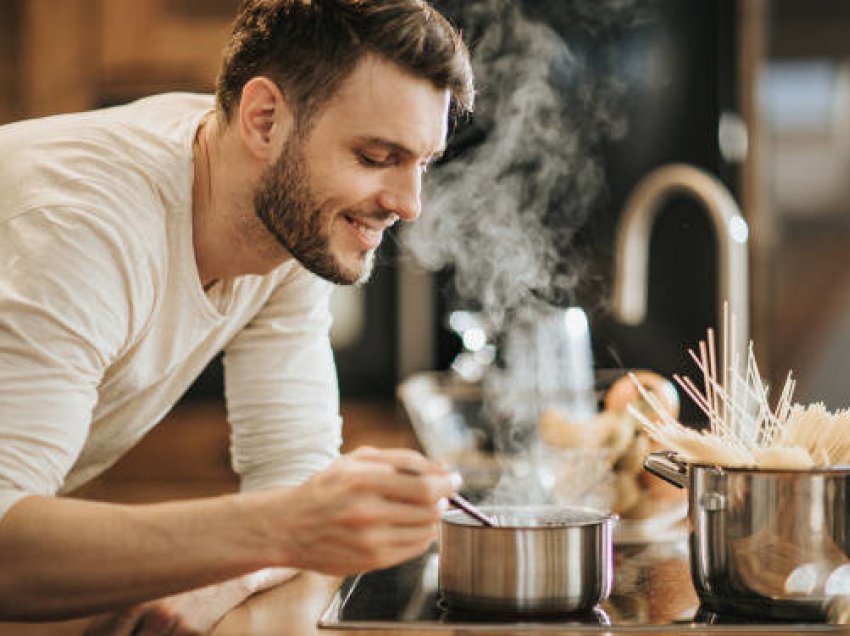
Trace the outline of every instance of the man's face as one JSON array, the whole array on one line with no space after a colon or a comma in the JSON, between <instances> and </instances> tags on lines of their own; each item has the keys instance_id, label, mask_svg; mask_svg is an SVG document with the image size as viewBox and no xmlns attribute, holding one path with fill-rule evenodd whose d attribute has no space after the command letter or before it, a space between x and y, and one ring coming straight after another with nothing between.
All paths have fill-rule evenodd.
<instances>
[{"instance_id":1,"label":"man's face","mask_svg":"<svg viewBox=\"0 0 850 636\"><path fill-rule=\"evenodd\" d=\"M266 227L289 252L309 270L337 284L353 284L367 279L384 230L400 219L413 222L420 214L421 176L427 164L444 149L450 94L378 57L366 55L319 114L305 138L291 133L276 163L265 171L255 194L255 211Z\"/></svg>"}]
</instances>

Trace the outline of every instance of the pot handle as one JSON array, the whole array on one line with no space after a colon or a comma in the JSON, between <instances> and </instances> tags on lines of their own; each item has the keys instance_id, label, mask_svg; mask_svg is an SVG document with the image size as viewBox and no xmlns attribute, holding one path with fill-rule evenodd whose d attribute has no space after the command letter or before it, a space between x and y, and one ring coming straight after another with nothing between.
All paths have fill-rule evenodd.
<instances>
[{"instance_id":1,"label":"pot handle","mask_svg":"<svg viewBox=\"0 0 850 636\"><path fill-rule=\"evenodd\" d=\"M662 451L652 453L647 456L643 463L644 469L656 476L679 488L686 488L688 484L688 470L687 465L674 451Z\"/></svg>"}]
</instances>

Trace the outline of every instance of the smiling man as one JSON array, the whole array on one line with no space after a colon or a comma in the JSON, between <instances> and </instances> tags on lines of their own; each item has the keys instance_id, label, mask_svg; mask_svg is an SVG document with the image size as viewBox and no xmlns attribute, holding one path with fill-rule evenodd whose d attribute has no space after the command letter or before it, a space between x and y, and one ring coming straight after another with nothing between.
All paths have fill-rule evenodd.
<instances>
[{"instance_id":1,"label":"smiling man","mask_svg":"<svg viewBox=\"0 0 850 636\"><path fill-rule=\"evenodd\" d=\"M423 551L434 538L440 500L455 489L450 475L414 452L362 449L341 458L337 387L328 337L331 285L365 282L385 229L419 215L422 172L444 148L450 112L471 109L472 84L468 55L458 35L438 12L419 0L250 0L236 20L215 95L164 94L111 109L40 119L0 127L0 510L0 618L51 618L112 611L96 625L105 632L142 634L208 630L225 612L256 590L281 580L287 567L342 574L388 566ZM242 493L203 500L132 506L97 503L61 497L109 467L165 415L214 355L223 350L233 468L240 474Z\"/></svg>"}]
</instances>

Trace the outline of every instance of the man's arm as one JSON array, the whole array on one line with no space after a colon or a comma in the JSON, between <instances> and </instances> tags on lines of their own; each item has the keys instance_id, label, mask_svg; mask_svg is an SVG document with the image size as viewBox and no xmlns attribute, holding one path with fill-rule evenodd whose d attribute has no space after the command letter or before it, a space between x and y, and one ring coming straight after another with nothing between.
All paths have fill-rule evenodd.
<instances>
[{"instance_id":1,"label":"man's arm","mask_svg":"<svg viewBox=\"0 0 850 636\"><path fill-rule=\"evenodd\" d=\"M228 345L224 356L225 390L228 418L232 430L231 449L233 467L240 477L242 490L254 490L283 485L296 485L328 465L338 455L341 442L341 424L336 373L329 337L331 285L295 264L278 283L265 305Z\"/></svg>"},{"instance_id":2,"label":"man's arm","mask_svg":"<svg viewBox=\"0 0 850 636\"><path fill-rule=\"evenodd\" d=\"M385 567L422 553L435 538L440 499L455 490L449 475L412 451L379 451L366 449L345 456L301 486L230 495L201 500L136 506L97 503L48 497L27 497L13 506L0 524L0 615L5 619L64 618L109 610L213 583L266 567L292 567L336 574L345 574ZM398 474L400 465L427 472L421 476Z\"/></svg>"},{"instance_id":3,"label":"man's arm","mask_svg":"<svg viewBox=\"0 0 850 636\"><path fill-rule=\"evenodd\" d=\"M225 361L229 419L233 427L233 463L242 478L242 490L256 490L301 483L337 457L340 441L340 423L335 373L328 338L330 315L328 303L331 286L293 263L281 278L263 307L227 346ZM225 614L248 597L261 580L268 586L281 582L275 577L266 580L267 569L203 588L137 605L98 619L93 625L90 634L112 633L115 625L127 632L158 633L176 627L187 631L206 632Z\"/></svg>"},{"instance_id":4,"label":"man's arm","mask_svg":"<svg viewBox=\"0 0 850 636\"><path fill-rule=\"evenodd\" d=\"M173 593L227 578L275 562L279 558L269 546L263 546L241 520L253 514L254 502L229 496L200 501L137 506L125 506L49 497L27 497L14 506L0 524L0 597L0 614L8 618L50 618L90 613Z\"/></svg>"}]
</instances>

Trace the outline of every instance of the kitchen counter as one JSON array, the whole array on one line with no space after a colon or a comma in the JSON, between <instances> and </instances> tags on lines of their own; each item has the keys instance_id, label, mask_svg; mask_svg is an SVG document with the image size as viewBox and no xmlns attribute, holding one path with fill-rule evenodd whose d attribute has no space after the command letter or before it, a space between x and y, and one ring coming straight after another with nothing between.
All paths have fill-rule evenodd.
<instances>
[{"instance_id":1,"label":"kitchen counter","mask_svg":"<svg viewBox=\"0 0 850 636\"><path fill-rule=\"evenodd\" d=\"M358 628L322 629L317 624L340 582L338 578L311 573L303 573L285 584L257 595L228 614L213 632L213 636L279 635L284 636L382 636L401 633L412 636L469 636L482 631L460 626L384 625L381 629ZM649 588L650 592L646 598L631 600L636 604L643 604L646 611L669 616L694 611L696 601L687 571L674 562L658 570ZM775 624L738 626L728 625L697 626L685 622L678 625L664 627L664 633L740 635L758 633L769 634L815 632L845 633L840 628L831 626L809 626ZM616 633L639 634L659 634L658 628L618 627L559 627L555 625L507 625L487 626L484 632L518 636L536 633L553 634ZM68 636L81 634L88 620L81 620L58 623L38 624L0 624L0 635L5 636Z\"/></svg>"},{"instance_id":2,"label":"kitchen counter","mask_svg":"<svg viewBox=\"0 0 850 636\"><path fill-rule=\"evenodd\" d=\"M316 625L341 581L337 578L309 573L303 573L290 582L256 596L229 614L214 632L214 636L235 636L275 634L314 636L382 636L398 633L413 636L469 636L474 633L523 635L533 633L557 634L598 633L658 634L660 627L642 628L635 626L587 626L562 627L552 624L524 625L488 625L477 631L473 625L457 626L384 624L381 628L356 628L324 629ZM847 633L839 627L823 625L751 624L744 625L722 624L703 626L691 624L686 617L692 617L698 605L685 563L675 558L660 559L642 587L649 593L643 598L619 596L616 585L610 603L606 603L613 624L617 621L611 608L618 606L622 612L644 612L647 621L683 620L680 624L663 626L664 633L695 634L767 634L811 632ZM655 555L663 555L670 547L658 546ZM620 572L619 581L626 579L637 573Z\"/></svg>"}]
</instances>

